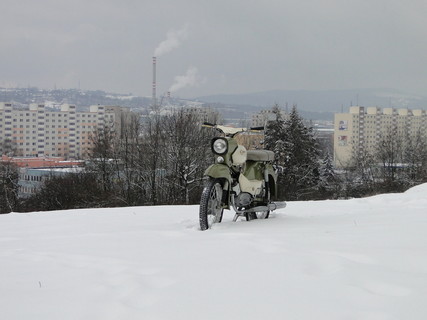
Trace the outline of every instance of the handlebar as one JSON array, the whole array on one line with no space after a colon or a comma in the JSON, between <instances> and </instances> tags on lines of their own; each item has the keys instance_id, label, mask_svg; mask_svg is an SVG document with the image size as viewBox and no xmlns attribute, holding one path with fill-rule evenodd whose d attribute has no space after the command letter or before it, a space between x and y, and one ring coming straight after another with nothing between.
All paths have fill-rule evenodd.
<instances>
[{"instance_id":1,"label":"handlebar","mask_svg":"<svg viewBox=\"0 0 427 320\"><path fill-rule=\"evenodd\" d=\"M209 123L205 121L202 125L202 127L214 128L227 136L233 136L239 133L251 131L249 132L256 132L263 131L265 127L252 127L248 129L246 128L238 128L230 127L214 124Z\"/></svg>"}]
</instances>

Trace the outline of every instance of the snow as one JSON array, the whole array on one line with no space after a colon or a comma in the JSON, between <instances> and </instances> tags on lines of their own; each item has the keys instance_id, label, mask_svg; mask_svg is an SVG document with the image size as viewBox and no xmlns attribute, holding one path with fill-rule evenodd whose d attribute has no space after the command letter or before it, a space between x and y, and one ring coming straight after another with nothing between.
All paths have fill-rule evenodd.
<instances>
[{"instance_id":1,"label":"snow","mask_svg":"<svg viewBox=\"0 0 427 320\"><path fill-rule=\"evenodd\" d=\"M139 97L132 95L107 95L104 97L112 99L127 100L131 100Z\"/></svg>"},{"instance_id":2,"label":"snow","mask_svg":"<svg viewBox=\"0 0 427 320\"><path fill-rule=\"evenodd\" d=\"M425 319L427 309L427 183L400 194L390 194L361 199L326 201L289 202L287 208L278 210L267 220L232 222L233 212L225 211L224 222L203 233L198 226L198 206L172 206L93 209L0 215L0 319L236 319L361 319Z\"/></svg>"}]
</instances>

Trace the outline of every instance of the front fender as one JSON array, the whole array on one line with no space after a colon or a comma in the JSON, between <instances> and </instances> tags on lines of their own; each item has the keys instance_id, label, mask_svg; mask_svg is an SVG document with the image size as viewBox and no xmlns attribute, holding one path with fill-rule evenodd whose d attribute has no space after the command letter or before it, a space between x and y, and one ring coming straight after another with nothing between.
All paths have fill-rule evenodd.
<instances>
[{"instance_id":1,"label":"front fender","mask_svg":"<svg viewBox=\"0 0 427 320\"><path fill-rule=\"evenodd\" d=\"M210 166L205 170L204 175L207 176L214 178L223 178L227 180L227 181L231 181L231 179L230 168L227 166L223 164L214 164Z\"/></svg>"},{"instance_id":2,"label":"front fender","mask_svg":"<svg viewBox=\"0 0 427 320\"><path fill-rule=\"evenodd\" d=\"M222 203L223 201L223 208L228 209L230 209L230 202L229 198L230 194L229 189L231 185L231 176L230 169L227 165L221 164L213 164L206 169L204 173L205 176L216 179L221 179L222 181L222 186L224 190L223 198Z\"/></svg>"}]
</instances>

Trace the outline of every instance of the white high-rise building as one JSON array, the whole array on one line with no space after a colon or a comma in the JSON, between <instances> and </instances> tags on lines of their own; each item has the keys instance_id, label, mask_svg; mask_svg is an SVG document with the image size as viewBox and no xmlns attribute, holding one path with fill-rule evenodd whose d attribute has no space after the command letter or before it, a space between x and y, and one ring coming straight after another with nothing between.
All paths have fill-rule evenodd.
<instances>
[{"instance_id":1,"label":"white high-rise building","mask_svg":"<svg viewBox=\"0 0 427 320\"><path fill-rule=\"evenodd\" d=\"M350 108L349 113L343 113L335 114L335 120L334 125L335 129L334 144L334 161L336 167L346 167L355 156L367 153L374 154L381 139L381 138L392 132L401 137L405 136L414 137L419 134L425 139L427 138L427 115L425 110L416 110L404 109L369 107L354 106Z\"/></svg>"},{"instance_id":2,"label":"white high-rise building","mask_svg":"<svg viewBox=\"0 0 427 320\"><path fill-rule=\"evenodd\" d=\"M33 157L54 156L74 159L85 158L88 154L92 146L91 136L99 128L108 125L115 129L119 122L116 118L124 109L119 107L91 106L87 112L77 112L75 106L66 104L62 105L60 109L53 109L47 108L42 104L32 104L27 108L16 108L10 103L0 103L0 154L6 154L11 153L15 156Z\"/></svg>"}]
</instances>

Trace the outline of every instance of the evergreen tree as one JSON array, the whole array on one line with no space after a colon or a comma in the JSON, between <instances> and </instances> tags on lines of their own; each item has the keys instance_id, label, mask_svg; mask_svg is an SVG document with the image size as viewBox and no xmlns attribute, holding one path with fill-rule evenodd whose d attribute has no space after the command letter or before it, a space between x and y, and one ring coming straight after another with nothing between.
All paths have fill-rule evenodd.
<instances>
[{"instance_id":1,"label":"evergreen tree","mask_svg":"<svg viewBox=\"0 0 427 320\"><path fill-rule=\"evenodd\" d=\"M286 160L288 156L287 152L290 148L286 146L289 143L287 133L285 121L282 112L277 104L272 107L272 112L274 116L274 120L267 122L265 129L265 138L264 145L267 150L274 151L275 155L275 160L278 165L285 165Z\"/></svg>"},{"instance_id":2,"label":"evergreen tree","mask_svg":"<svg viewBox=\"0 0 427 320\"><path fill-rule=\"evenodd\" d=\"M325 199L338 196L340 192L339 187L339 180L335 174L334 165L333 167L332 159L329 152L327 152L321 162L320 167L320 171L318 187L319 193L319 198Z\"/></svg>"},{"instance_id":3,"label":"evergreen tree","mask_svg":"<svg viewBox=\"0 0 427 320\"><path fill-rule=\"evenodd\" d=\"M286 123L286 128L288 132L291 147L289 160L287 164L289 168L287 175L288 185L288 197L292 199L308 198L318 184L319 174L319 153L312 129L305 126L302 119L297 111L296 106L294 106Z\"/></svg>"},{"instance_id":4,"label":"evergreen tree","mask_svg":"<svg viewBox=\"0 0 427 320\"><path fill-rule=\"evenodd\" d=\"M319 152L312 128L308 128L304 123L297 111L296 106L293 107L288 119L284 120L276 105L272 110L276 115L276 119L267 124L265 144L266 149L274 151L276 156L276 164L284 167L284 172L279 178L279 196L288 200L303 199L307 199L311 197L316 190L319 179Z\"/></svg>"},{"instance_id":5,"label":"evergreen tree","mask_svg":"<svg viewBox=\"0 0 427 320\"><path fill-rule=\"evenodd\" d=\"M330 154L327 152L321 163L320 170L320 175L319 180L320 186L324 186L326 189L329 184L329 183L335 179L335 175L334 168Z\"/></svg>"}]
</instances>

